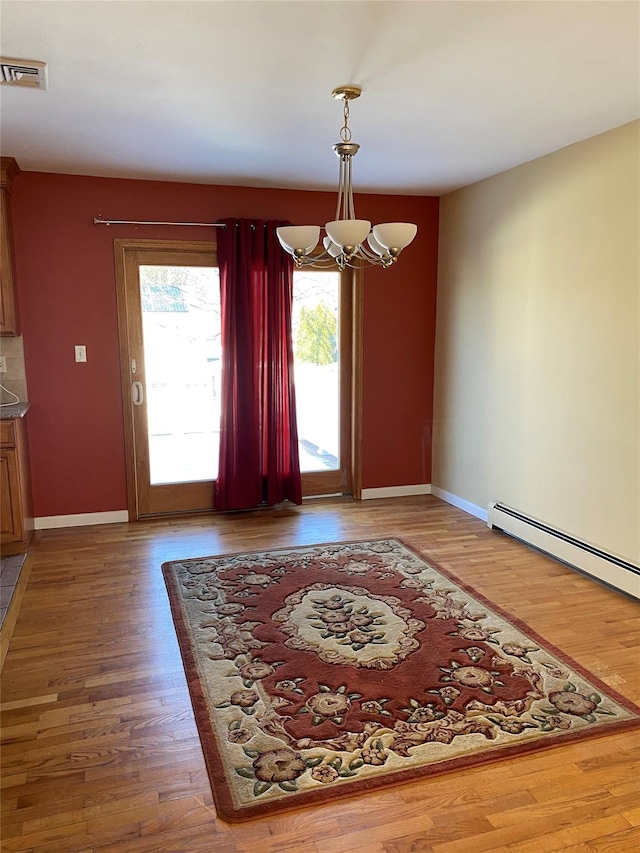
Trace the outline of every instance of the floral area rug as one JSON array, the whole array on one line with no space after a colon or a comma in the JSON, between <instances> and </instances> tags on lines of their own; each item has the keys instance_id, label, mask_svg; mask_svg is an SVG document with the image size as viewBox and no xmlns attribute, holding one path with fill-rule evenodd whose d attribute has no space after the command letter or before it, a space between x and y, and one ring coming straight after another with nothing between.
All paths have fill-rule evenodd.
<instances>
[{"instance_id":1,"label":"floral area rug","mask_svg":"<svg viewBox=\"0 0 640 853\"><path fill-rule=\"evenodd\" d=\"M640 724L640 711L520 623L398 540L385 539L211 557L165 563L163 568L201 741L219 816L236 821L491 760Z\"/></svg>"}]
</instances>

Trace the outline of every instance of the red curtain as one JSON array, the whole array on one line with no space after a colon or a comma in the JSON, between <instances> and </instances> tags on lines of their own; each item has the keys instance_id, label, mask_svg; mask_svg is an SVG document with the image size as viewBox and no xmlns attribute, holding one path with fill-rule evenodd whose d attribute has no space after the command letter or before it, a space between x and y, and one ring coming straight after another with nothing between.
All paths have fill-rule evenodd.
<instances>
[{"instance_id":1,"label":"red curtain","mask_svg":"<svg viewBox=\"0 0 640 853\"><path fill-rule=\"evenodd\" d=\"M218 233L217 255L220 273L222 344L221 373L221 424L219 470L215 491L214 505L216 510L235 510L253 508L265 503L271 505L287 500L297 504L302 502L295 401L291 323L293 272L292 262L277 240L276 227L285 223L269 221L227 219Z\"/></svg>"}]
</instances>

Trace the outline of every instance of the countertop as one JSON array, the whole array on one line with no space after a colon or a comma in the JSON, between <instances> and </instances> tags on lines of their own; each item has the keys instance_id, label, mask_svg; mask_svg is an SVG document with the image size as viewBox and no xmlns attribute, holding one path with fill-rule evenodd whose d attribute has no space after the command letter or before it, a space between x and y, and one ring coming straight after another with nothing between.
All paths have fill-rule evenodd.
<instances>
[{"instance_id":1,"label":"countertop","mask_svg":"<svg viewBox=\"0 0 640 853\"><path fill-rule=\"evenodd\" d=\"M0 420L10 420L24 417L30 406L29 402L20 402L15 404L5 405L0 407Z\"/></svg>"}]
</instances>

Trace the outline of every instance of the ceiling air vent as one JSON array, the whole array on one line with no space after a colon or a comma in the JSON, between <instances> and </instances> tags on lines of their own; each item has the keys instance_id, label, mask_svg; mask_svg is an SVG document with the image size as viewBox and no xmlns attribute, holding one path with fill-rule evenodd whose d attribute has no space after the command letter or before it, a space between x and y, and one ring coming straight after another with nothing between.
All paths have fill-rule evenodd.
<instances>
[{"instance_id":1,"label":"ceiling air vent","mask_svg":"<svg viewBox=\"0 0 640 853\"><path fill-rule=\"evenodd\" d=\"M38 61L17 59L0 57L0 84L7 85L45 89L46 87L46 63Z\"/></svg>"}]
</instances>

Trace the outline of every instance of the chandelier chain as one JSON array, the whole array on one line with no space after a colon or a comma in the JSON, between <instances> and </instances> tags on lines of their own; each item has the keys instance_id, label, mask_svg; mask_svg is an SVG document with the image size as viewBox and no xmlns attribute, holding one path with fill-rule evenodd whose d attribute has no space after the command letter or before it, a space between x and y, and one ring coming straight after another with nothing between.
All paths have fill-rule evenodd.
<instances>
[{"instance_id":1,"label":"chandelier chain","mask_svg":"<svg viewBox=\"0 0 640 853\"><path fill-rule=\"evenodd\" d=\"M344 118L344 123L340 131L340 137L343 142L351 142L351 131L348 126L349 110L349 100L345 97L343 110Z\"/></svg>"}]
</instances>

